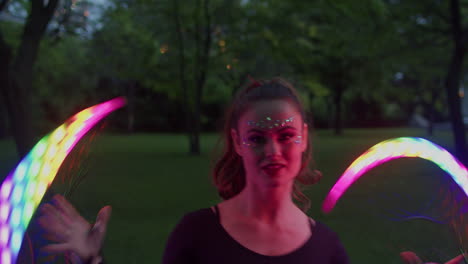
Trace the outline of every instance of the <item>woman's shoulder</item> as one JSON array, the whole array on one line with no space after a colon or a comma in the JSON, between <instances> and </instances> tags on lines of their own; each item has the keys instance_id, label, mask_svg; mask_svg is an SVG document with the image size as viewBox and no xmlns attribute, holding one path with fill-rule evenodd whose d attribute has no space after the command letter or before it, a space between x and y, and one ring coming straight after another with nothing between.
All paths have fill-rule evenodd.
<instances>
[{"instance_id":1,"label":"woman's shoulder","mask_svg":"<svg viewBox=\"0 0 468 264\"><path fill-rule=\"evenodd\" d=\"M201 208L184 213L175 224L170 236L173 237L181 237L185 239L190 238L188 237L195 238L201 236L203 230L208 231L212 227L215 220L212 212L210 208Z\"/></svg>"},{"instance_id":2,"label":"woman's shoulder","mask_svg":"<svg viewBox=\"0 0 468 264\"><path fill-rule=\"evenodd\" d=\"M323 238L327 238L333 240L339 240L339 237L337 233L327 225L324 223L320 221L314 220L315 224L313 229L316 235L321 237Z\"/></svg>"},{"instance_id":3,"label":"woman's shoulder","mask_svg":"<svg viewBox=\"0 0 468 264\"><path fill-rule=\"evenodd\" d=\"M202 217L202 218L207 216L212 215L212 207L208 207L204 208L201 208L189 211L185 213L183 217L186 218L198 218Z\"/></svg>"},{"instance_id":4,"label":"woman's shoulder","mask_svg":"<svg viewBox=\"0 0 468 264\"><path fill-rule=\"evenodd\" d=\"M162 263L192 263L198 247L201 243L200 243L206 235L205 232L210 232L210 227L213 220L209 218L213 218L210 208L202 208L184 213L170 234L167 241Z\"/></svg>"},{"instance_id":5,"label":"woman's shoulder","mask_svg":"<svg viewBox=\"0 0 468 264\"><path fill-rule=\"evenodd\" d=\"M211 208L201 208L195 210L189 211L182 215L181 219L179 221L178 226L197 226L211 224L211 222L215 219L214 216L213 212Z\"/></svg>"},{"instance_id":6,"label":"woman's shoulder","mask_svg":"<svg viewBox=\"0 0 468 264\"><path fill-rule=\"evenodd\" d=\"M346 264L350 263L349 258L343 245L337 233L328 226L322 222L316 221L316 235L315 239L317 245L321 245L319 247L323 249L327 248L328 250L332 250L333 262L331 263L346 263Z\"/></svg>"}]
</instances>

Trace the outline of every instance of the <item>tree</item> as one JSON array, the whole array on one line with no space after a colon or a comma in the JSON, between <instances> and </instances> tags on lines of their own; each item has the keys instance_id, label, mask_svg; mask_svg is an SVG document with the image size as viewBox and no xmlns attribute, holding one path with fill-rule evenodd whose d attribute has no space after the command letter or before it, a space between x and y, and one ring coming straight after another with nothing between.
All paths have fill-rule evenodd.
<instances>
[{"instance_id":1,"label":"tree","mask_svg":"<svg viewBox=\"0 0 468 264\"><path fill-rule=\"evenodd\" d=\"M4 101L9 114L9 121L20 158L30 150L34 142L35 133L32 123L32 92L33 68L38 55L40 42L53 15L59 0L35 0L30 2L30 7L19 46L15 52L13 52L13 47L6 43L2 33L0 32L0 71L0 88L3 94ZM2 0L0 12L7 6L7 0Z\"/></svg>"},{"instance_id":2,"label":"tree","mask_svg":"<svg viewBox=\"0 0 468 264\"><path fill-rule=\"evenodd\" d=\"M142 2L137 5L120 1L115 3L113 8L109 8L103 15L101 22L102 27L94 32L89 44L89 56L94 59L91 67L98 79L103 80L107 79L119 84L120 88L111 91L107 89L98 91L98 97L110 96L110 94L127 96L127 132L133 132L135 128L143 120L135 114L143 98L137 98L137 89L141 88L150 93L168 89L161 89L161 84L165 79L159 64L163 54L159 52L161 43L158 33L160 28L154 27L154 23L164 23L155 13L152 2Z\"/></svg>"},{"instance_id":3,"label":"tree","mask_svg":"<svg viewBox=\"0 0 468 264\"><path fill-rule=\"evenodd\" d=\"M462 118L460 98L459 94L461 74L468 41L468 21L466 21L466 10L462 7L468 2L459 0L441 1L435 0L420 2L389 1L388 5L398 24L396 29L401 38L409 44L412 43L412 49L404 48L402 49L412 52L411 56L418 57L422 61L430 59L432 61L446 66L444 77L445 90L454 139L455 153L458 158L464 163L468 162L468 157L466 147L465 129ZM446 48L452 44L452 52L451 57L447 58ZM421 53L420 50L424 50L432 52ZM427 64L420 66L427 67ZM432 59L437 56L436 60ZM430 47L433 49L426 49Z\"/></svg>"},{"instance_id":4,"label":"tree","mask_svg":"<svg viewBox=\"0 0 468 264\"><path fill-rule=\"evenodd\" d=\"M386 25L387 16L385 8L380 1L368 0L358 4L347 1L322 1L314 2L290 1L286 13L292 14L288 20L283 31L276 32L283 35L279 40L282 56L293 68L295 73L303 80L307 80L309 92L322 93L325 88L334 109L332 116L335 134L342 134L344 96L351 91L366 90L367 93L375 93L384 86L385 66L386 61L380 48L389 34ZM285 12L282 7L280 12Z\"/></svg>"},{"instance_id":5,"label":"tree","mask_svg":"<svg viewBox=\"0 0 468 264\"><path fill-rule=\"evenodd\" d=\"M212 40L213 28L211 4L210 0L195 0L195 6L192 11L192 24L184 16L184 11L182 10L178 0L174 0L172 8L176 35L176 42L178 58L180 86L182 93L182 101L185 108L185 120L189 141L189 153L197 155L200 154L200 147L199 138L201 130L201 114L203 93L208 73L210 53L212 46ZM188 67L189 63L187 61L188 58L195 60L191 68ZM192 77L187 73L187 69L194 73ZM189 48L189 43L193 44L194 49ZM192 93L188 89L193 88Z\"/></svg>"},{"instance_id":6,"label":"tree","mask_svg":"<svg viewBox=\"0 0 468 264\"><path fill-rule=\"evenodd\" d=\"M459 95L461 74L468 43L468 24L463 26L462 21L460 1L458 0L450 0L450 23L453 45L451 60L448 69L446 80L446 89L453 134L454 134L454 140L456 156L464 163L468 165L468 156L465 133L465 128L463 123L463 119L461 111L461 101Z\"/></svg>"},{"instance_id":7,"label":"tree","mask_svg":"<svg viewBox=\"0 0 468 264\"><path fill-rule=\"evenodd\" d=\"M40 123L34 125L40 133L47 133L59 125L65 120L78 111L97 102L109 98L96 98L95 94L96 78L94 71L93 62L89 50L90 48L89 41L78 35L73 35L69 34L58 39L55 35L46 35L41 43L41 53L35 65L34 88L34 104L41 110L36 112L36 116Z\"/></svg>"},{"instance_id":8,"label":"tree","mask_svg":"<svg viewBox=\"0 0 468 264\"><path fill-rule=\"evenodd\" d=\"M8 133L8 122L7 117L6 110L3 105L4 104L0 104L0 139L3 139L7 137ZM1 93L0 95L1 97ZM1 102L1 98L0 100Z\"/></svg>"}]
</instances>

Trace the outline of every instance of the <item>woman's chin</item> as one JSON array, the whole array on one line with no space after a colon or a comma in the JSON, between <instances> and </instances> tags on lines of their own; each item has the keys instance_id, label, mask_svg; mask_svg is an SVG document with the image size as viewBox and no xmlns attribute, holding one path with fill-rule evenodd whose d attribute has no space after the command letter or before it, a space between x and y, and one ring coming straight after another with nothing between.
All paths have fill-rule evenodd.
<instances>
[{"instance_id":1,"label":"woman's chin","mask_svg":"<svg viewBox=\"0 0 468 264\"><path fill-rule=\"evenodd\" d=\"M265 184L269 187L281 187L281 186L290 184L294 179L293 177L288 177L290 176L285 173L278 173L270 174L264 173L264 180Z\"/></svg>"}]
</instances>

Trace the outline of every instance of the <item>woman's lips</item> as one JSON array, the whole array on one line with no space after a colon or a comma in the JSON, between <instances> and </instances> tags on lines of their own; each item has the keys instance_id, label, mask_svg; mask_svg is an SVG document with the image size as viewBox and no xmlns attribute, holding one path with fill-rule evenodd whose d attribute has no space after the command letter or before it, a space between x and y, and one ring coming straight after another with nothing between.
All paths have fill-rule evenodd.
<instances>
[{"instance_id":1,"label":"woman's lips","mask_svg":"<svg viewBox=\"0 0 468 264\"><path fill-rule=\"evenodd\" d=\"M262 170L266 172L266 173L270 175L278 173L279 170L285 167L284 165L278 164L270 164L272 165L267 165L262 167Z\"/></svg>"},{"instance_id":2,"label":"woman's lips","mask_svg":"<svg viewBox=\"0 0 468 264\"><path fill-rule=\"evenodd\" d=\"M272 165L267 165L262 168L270 169L273 169L280 168L284 167L284 165L278 164L270 164Z\"/></svg>"}]
</instances>

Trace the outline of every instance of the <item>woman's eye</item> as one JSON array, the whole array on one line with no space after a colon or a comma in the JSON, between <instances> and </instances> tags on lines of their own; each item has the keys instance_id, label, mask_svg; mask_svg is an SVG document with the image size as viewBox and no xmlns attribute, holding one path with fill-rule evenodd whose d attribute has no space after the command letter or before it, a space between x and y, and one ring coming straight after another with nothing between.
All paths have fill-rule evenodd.
<instances>
[{"instance_id":1,"label":"woman's eye","mask_svg":"<svg viewBox=\"0 0 468 264\"><path fill-rule=\"evenodd\" d=\"M252 136L248 138L249 141L253 143L262 143L263 141L263 137L261 136Z\"/></svg>"},{"instance_id":2,"label":"woman's eye","mask_svg":"<svg viewBox=\"0 0 468 264\"><path fill-rule=\"evenodd\" d=\"M282 134L279 139L282 141L287 141L293 138L295 136L292 134Z\"/></svg>"}]
</instances>

